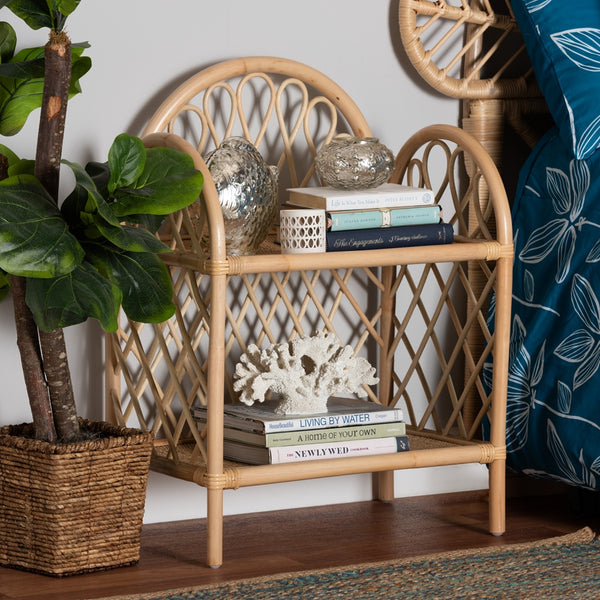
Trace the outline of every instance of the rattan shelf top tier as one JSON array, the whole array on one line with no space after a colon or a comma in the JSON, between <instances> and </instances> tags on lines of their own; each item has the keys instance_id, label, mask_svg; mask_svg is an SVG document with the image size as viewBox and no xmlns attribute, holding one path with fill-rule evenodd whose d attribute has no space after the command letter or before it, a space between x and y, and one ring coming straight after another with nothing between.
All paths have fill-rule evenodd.
<instances>
[{"instance_id":1,"label":"rattan shelf top tier","mask_svg":"<svg viewBox=\"0 0 600 600\"><path fill-rule=\"evenodd\" d=\"M480 241L457 237L453 243L444 245L442 257L440 254L440 247L436 245L396 248L303 254L281 254L277 245L273 243L267 243L262 246L261 253L255 255L233 256L229 255L223 261L212 260L209 256L181 252L163 256L163 260L170 266L191 269L207 275L235 275L255 273L287 272L307 270L307 260L310 264L310 270L331 269L342 269L360 267L378 267L396 265L423 264L433 261L440 262L450 262L472 260L495 260L502 256L512 257L512 245L493 241Z\"/></svg>"}]
</instances>

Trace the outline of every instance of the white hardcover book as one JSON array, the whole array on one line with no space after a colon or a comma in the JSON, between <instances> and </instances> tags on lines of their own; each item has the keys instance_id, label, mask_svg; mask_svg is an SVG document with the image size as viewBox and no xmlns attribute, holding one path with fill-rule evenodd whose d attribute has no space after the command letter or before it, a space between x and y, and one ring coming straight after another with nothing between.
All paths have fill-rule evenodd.
<instances>
[{"instance_id":1,"label":"white hardcover book","mask_svg":"<svg viewBox=\"0 0 600 600\"><path fill-rule=\"evenodd\" d=\"M291 447L279 447L269 448L270 463L274 464L312 460L393 453L408 450L408 436L377 438L366 440L355 440L344 442L316 444Z\"/></svg>"},{"instance_id":2,"label":"white hardcover book","mask_svg":"<svg viewBox=\"0 0 600 600\"><path fill-rule=\"evenodd\" d=\"M327 210L350 210L384 208L391 208L430 205L434 204L434 193L429 189L390 183L386 183L380 186L364 190L343 190L327 187L288 188L289 195L288 203L294 205Z\"/></svg>"},{"instance_id":3,"label":"white hardcover book","mask_svg":"<svg viewBox=\"0 0 600 600\"><path fill-rule=\"evenodd\" d=\"M268 448L263 446L248 444L229 439L224 439L224 455L225 459L248 464L275 464L370 455L402 452L409 450L409 440L407 435L402 436L337 442L275 447Z\"/></svg>"}]
</instances>

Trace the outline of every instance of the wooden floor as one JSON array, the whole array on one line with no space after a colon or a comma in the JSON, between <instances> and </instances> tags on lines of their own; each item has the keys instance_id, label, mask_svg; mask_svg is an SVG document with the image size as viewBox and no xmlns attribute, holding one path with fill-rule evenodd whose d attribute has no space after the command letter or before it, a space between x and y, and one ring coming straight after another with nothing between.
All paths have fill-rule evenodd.
<instances>
[{"instance_id":1,"label":"wooden floor","mask_svg":"<svg viewBox=\"0 0 600 600\"><path fill-rule=\"evenodd\" d=\"M141 557L138 565L109 571L58 579L0 567L0 600L87 600L114 595L144 593L290 571L321 568L404 557L449 550L531 541L571 532L587 525L600 532L600 517L596 506L591 506L589 498L584 504L572 492L513 499L507 502L507 533L499 538L487 534L487 501L485 491L401 499L390 503L370 502L227 517L225 524L225 563L219 570L205 567L205 521L199 520L147 525L143 530Z\"/></svg>"}]
</instances>

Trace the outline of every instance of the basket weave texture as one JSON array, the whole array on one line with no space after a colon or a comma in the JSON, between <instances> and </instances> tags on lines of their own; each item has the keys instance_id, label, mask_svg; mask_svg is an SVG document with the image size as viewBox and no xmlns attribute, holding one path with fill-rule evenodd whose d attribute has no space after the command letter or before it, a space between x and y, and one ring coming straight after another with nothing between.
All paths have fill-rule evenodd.
<instances>
[{"instance_id":1,"label":"basket weave texture","mask_svg":"<svg viewBox=\"0 0 600 600\"><path fill-rule=\"evenodd\" d=\"M0 427L0 564L56 576L69 575L133 564L139 560L141 530L153 435L134 429L113 426L107 423L81 420L82 430L92 433L92 439L68 444L53 444L28 437L33 430L30 424Z\"/></svg>"}]
</instances>

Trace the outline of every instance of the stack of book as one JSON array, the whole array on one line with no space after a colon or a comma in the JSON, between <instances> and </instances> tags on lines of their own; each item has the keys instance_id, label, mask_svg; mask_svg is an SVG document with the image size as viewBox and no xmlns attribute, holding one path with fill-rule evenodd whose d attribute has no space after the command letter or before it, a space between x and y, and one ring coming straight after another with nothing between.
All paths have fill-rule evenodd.
<instances>
[{"instance_id":1,"label":"stack of book","mask_svg":"<svg viewBox=\"0 0 600 600\"><path fill-rule=\"evenodd\" d=\"M362 250L452 243L454 235L452 225L442 222L442 215L440 207L436 205L433 193L430 189L387 183L377 187L364 190L343 190L327 187L289 188L288 208L320 209L325 211L327 227L326 236L327 251L339 251Z\"/></svg>"},{"instance_id":2,"label":"stack of book","mask_svg":"<svg viewBox=\"0 0 600 600\"><path fill-rule=\"evenodd\" d=\"M267 401L249 406L241 404L226 404L224 408L224 458L238 462L253 464L272 464L331 458L402 452L410 448L401 409L386 407L363 399L331 397L328 402L328 412L308 415L279 415L274 412L279 401ZM194 407L194 414L200 428L206 424L207 412L206 407Z\"/></svg>"}]
</instances>

